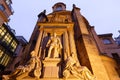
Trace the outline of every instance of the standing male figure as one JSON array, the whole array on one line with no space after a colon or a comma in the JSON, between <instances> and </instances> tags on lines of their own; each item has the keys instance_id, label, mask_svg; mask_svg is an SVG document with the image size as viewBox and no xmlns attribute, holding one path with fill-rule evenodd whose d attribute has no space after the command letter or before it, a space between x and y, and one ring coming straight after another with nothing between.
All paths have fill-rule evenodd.
<instances>
[{"instance_id":1,"label":"standing male figure","mask_svg":"<svg viewBox=\"0 0 120 80\"><path fill-rule=\"evenodd\" d=\"M46 46L47 47L49 47L48 54L48 56L46 57L51 58L58 58L59 56L60 50L62 49L62 45L60 40L59 37L56 36L56 33L53 33L53 36L51 36Z\"/></svg>"}]
</instances>

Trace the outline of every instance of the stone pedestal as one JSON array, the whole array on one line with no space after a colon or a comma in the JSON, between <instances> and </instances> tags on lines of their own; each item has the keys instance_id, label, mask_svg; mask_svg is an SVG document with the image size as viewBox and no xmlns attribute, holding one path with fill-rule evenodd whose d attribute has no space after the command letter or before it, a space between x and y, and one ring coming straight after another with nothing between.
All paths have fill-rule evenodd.
<instances>
[{"instance_id":1,"label":"stone pedestal","mask_svg":"<svg viewBox=\"0 0 120 80\"><path fill-rule=\"evenodd\" d=\"M59 78L60 73L61 69L60 71L61 68L60 63L60 58L45 58L45 60L43 62L43 75L44 73L43 78Z\"/></svg>"}]
</instances>

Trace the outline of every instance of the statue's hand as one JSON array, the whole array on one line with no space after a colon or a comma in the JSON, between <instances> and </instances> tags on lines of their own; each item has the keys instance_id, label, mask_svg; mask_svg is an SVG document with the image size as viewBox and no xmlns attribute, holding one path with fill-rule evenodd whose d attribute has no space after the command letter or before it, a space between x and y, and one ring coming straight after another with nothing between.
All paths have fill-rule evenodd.
<instances>
[{"instance_id":1,"label":"statue's hand","mask_svg":"<svg viewBox=\"0 0 120 80\"><path fill-rule=\"evenodd\" d=\"M45 46L48 47L52 44L49 43Z\"/></svg>"},{"instance_id":2,"label":"statue's hand","mask_svg":"<svg viewBox=\"0 0 120 80\"><path fill-rule=\"evenodd\" d=\"M46 47L50 46L48 45L47 43Z\"/></svg>"}]
</instances>

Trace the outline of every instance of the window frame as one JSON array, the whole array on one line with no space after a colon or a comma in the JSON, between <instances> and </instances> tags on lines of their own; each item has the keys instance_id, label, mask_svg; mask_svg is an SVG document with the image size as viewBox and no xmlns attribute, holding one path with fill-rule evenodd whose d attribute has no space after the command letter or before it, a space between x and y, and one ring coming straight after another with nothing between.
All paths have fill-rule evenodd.
<instances>
[{"instance_id":1,"label":"window frame","mask_svg":"<svg viewBox=\"0 0 120 80\"><path fill-rule=\"evenodd\" d=\"M62 6L61 5L57 5L59 6L56 6L56 10L54 11L59 11L63 10Z\"/></svg>"},{"instance_id":2,"label":"window frame","mask_svg":"<svg viewBox=\"0 0 120 80\"><path fill-rule=\"evenodd\" d=\"M102 40L103 44L107 45L112 44L112 42L109 38L105 38L103 39Z\"/></svg>"},{"instance_id":3,"label":"window frame","mask_svg":"<svg viewBox=\"0 0 120 80\"><path fill-rule=\"evenodd\" d=\"M0 4L0 9L1 11L5 11L5 8L3 4Z\"/></svg>"}]
</instances>

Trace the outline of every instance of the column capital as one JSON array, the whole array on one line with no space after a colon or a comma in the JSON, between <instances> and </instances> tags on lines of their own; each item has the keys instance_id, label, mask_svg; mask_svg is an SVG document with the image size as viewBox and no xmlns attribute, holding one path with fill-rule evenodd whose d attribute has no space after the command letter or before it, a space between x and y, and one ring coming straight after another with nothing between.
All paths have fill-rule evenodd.
<instances>
[{"instance_id":1,"label":"column capital","mask_svg":"<svg viewBox=\"0 0 120 80\"><path fill-rule=\"evenodd\" d=\"M43 26L40 26L38 27L40 31L43 30Z\"/></svg>"}]
</instances>

